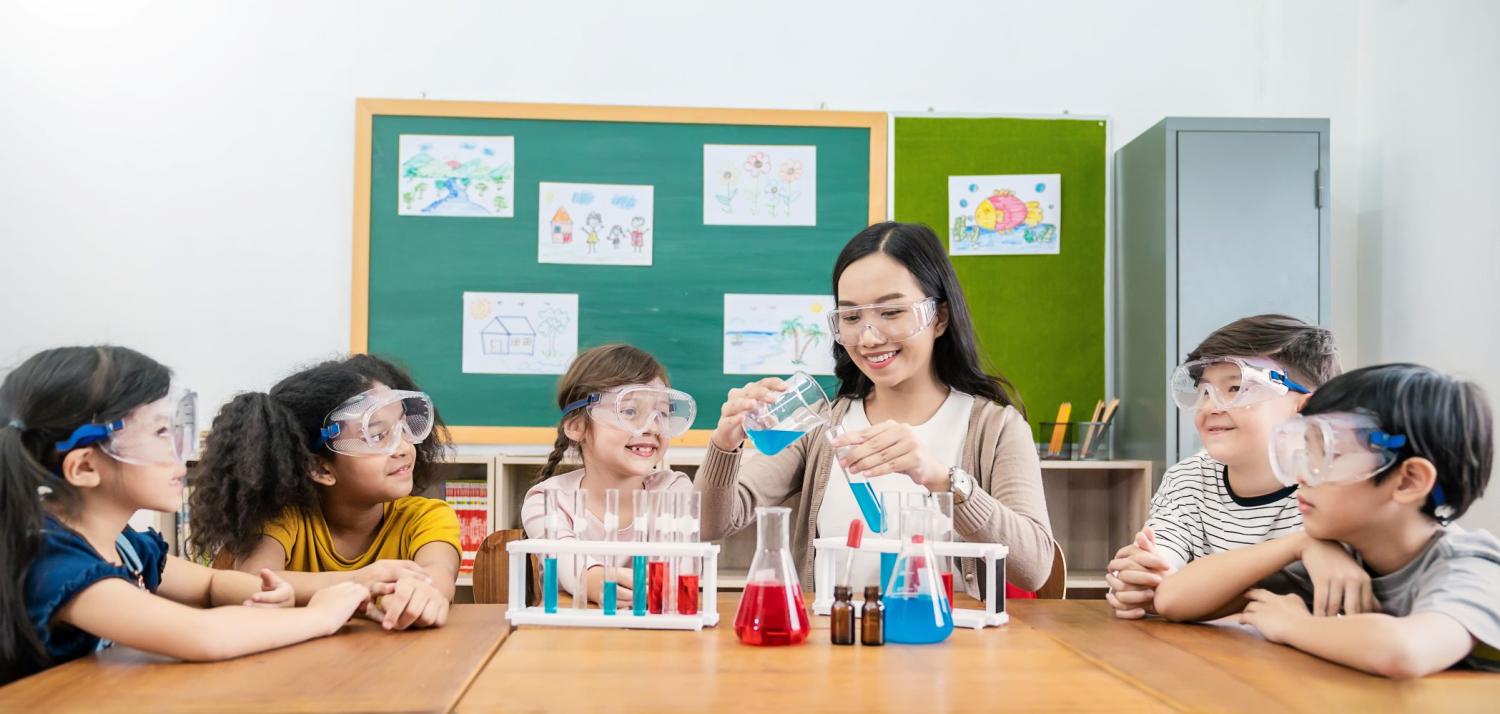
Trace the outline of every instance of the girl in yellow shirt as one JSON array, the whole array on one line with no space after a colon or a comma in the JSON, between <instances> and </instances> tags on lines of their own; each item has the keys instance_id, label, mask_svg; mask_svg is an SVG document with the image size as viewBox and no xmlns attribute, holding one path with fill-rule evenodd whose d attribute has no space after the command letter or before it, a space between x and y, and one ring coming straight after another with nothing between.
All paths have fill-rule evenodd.
<instances>
[{"instance_id":1,"label":"girl in yellow shirt","mask_svg":"<svg viewBox=\"0 0 1500 714\"><path fill-rule=\"evenodd\" d=\"M288 581L300 596L334 583L351 580L367 587L376 598L369 614L389 629L442 625L446 619L460 561L459 526L456 514L445 501L412 495L424 490L432 462L447 448L447 432L431 401L402 369L376 356L356 355L344 360L326 362L285 378L266 393L242 393L225 406L214 421L202 458L192 476L190 544L197 553L233 555L234 568L252 573L269 567Z\"/></svg>"}]
</instances>

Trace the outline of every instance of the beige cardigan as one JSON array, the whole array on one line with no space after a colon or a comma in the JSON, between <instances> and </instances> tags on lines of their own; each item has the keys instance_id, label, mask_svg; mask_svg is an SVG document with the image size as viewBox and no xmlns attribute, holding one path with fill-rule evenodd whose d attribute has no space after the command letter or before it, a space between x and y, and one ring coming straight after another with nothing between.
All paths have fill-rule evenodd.
<instances>
[{"instance_id":1,"label":"beige cardigan","mask_svg":"<svg viewBox=\"0 0 1500 714\"><path fill-rule=\"evenodd\" d=\"M1054 554L1054 543L1042 487L1040 466L1030 427L1016 409L976 397L969 421L960 467L975 477L978 485L970 499L955 506L955 528L961 541L996 542L1008 546L1006 579L1022 589L1037 591L1049 576ZM704 464L697 473L694 487L703 493L702 536L705 540L718 539L753 524L755 507L779 505L800 493L792 520L791 546L804 590L812 591L814 551L812 537L834 459L832 449L823 435L825 425L773 456L758 456L741 466L741 448L728 453L710 443ZM976 597L980 590L979 575L973 560L963 562L964 589ZM851 402L842 398L833 404L831 423L840 424Z\"/></svg>"}]
</instances>

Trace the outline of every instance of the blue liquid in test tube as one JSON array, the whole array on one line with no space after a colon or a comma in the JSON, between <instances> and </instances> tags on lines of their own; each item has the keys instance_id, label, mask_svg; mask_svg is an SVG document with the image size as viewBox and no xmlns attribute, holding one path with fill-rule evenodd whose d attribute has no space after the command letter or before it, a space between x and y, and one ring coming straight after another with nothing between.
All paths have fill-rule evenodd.
<instances>
[{"instance_id":1,"label":"blue liquid in test tube","mask_svg":"<svg viewBox=\"0 0 1500 714\"><path fill-rule=\"evenodd\" d=\"M544 611L549 614L557 613L558 599L558 578L557 569L558 565L556 557L546 557L543 562Z\"/></svg>"}]
</instances>

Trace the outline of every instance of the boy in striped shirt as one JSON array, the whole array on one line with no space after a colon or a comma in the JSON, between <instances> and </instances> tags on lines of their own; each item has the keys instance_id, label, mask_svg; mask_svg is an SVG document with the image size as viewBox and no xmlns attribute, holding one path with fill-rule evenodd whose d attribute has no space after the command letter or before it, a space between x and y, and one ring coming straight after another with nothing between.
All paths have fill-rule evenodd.
<instances>
[{"instance_id":1,"label":"boy in striped shirt","mask_svg":"<svg viewBox=\"0 0 1500 714\"><path fill-rule=\"evenodd\" d=\"M1330 331L1284 315L1261 315L1237 320L1211 333L1174 372L1171 387L1174 400L1183 411L1195 414L1195 425L1204 449L1166 470L1154 499L1145 529L1109 563L1106 579L1111 591L1106 596L1119 618L1137 618L1152 614L1156 585L1194 559L1258 543L1303 529L1293 486L1282 486L1273 474L1267 447L1271 428L1295 415L1314 389L1342 372ZM1341 565L1315 574L1323 607L1334 612L1373 603L1368 577L1350 557L1326 559Z\"/></svg>"}]
</instances>

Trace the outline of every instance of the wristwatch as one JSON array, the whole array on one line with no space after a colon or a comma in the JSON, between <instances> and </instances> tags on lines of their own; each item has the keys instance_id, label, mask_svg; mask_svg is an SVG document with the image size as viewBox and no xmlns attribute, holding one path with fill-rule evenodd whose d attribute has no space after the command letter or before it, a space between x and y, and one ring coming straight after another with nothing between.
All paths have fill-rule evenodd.
<instances>
[{"instance_id":1,"label":"wristwatch","mask_svg":"<svg viewBox=\"0 0 1500 714\"><path fill-rule=\"evenodd\" d=\"M949 470L950 482L950 489L953 494L955 505L965 502L973 493L975 486L975 482L972 476L961 468L955 466Z\"/></svg>"}]
</instances>

